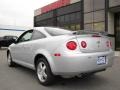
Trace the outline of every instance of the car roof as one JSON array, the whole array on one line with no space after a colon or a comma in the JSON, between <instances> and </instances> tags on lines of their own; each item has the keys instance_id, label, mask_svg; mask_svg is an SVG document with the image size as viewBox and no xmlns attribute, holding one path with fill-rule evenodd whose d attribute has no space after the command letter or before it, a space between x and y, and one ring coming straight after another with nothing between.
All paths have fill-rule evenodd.
<instances>
[{"instance_id":1,"label":"car roof","mask_svg":"<svg viewBox=\"0 0 120 90\"><path fill-rule=\"evenodd\" d=\"M45 27L35 27L34 30L37 30L41 32L47 36L48 36L52 37L53 36L49 34L46 30L46 29L49 30L53 31L60 30L58 31L63 30L67 31L65 29L57 27L52 27L48 26L50 27L47 26ZM72 32L70 31L68 30L68 32Z\"/></svg>"},{"instance_id":2,"label":"car roof","mask_svg":"<svg viewBox=\"0 0 120 90\"><path fill-rule=\"evenodd\" d=\"M45 27L34 27L33 30L36 30L41 32L47 36L48 37L52 37L45 31Z\"/></svg>"}]
</instances>

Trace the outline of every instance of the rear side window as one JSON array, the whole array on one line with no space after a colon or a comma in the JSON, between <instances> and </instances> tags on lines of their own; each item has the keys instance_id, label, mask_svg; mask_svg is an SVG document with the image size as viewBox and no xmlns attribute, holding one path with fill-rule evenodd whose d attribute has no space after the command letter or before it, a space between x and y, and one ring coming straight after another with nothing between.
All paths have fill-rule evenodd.
<instances>
[{"instance_id":1,"label":"rear side window","mask_svg":"<svg viewBox=\"0 0 120 90\"><path fill-rule=\"evenodd\" d=\"M46 36L42 33L40 31L34 30L33 33L32 40L35 40L45 38Z\"/></svg>"}]
</instances>

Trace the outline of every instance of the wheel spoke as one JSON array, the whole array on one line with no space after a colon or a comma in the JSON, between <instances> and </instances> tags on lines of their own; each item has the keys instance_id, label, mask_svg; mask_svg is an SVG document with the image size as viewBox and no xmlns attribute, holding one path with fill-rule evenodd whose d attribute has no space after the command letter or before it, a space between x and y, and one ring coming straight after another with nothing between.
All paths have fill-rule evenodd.
<instances>
[{"instance_id":1,"label":"wheel spoke","mask_svg":"<svg viewBox=\"0 0 120 90\"><path fill-rule=\"evenodd\" d=\"M46 80L47 76L47 75L44 71L43 73L43 77L44 76Z\"/></svg>"},{"instance_id":2,"label":"wheel spoke","mask_svg":"<svg viewBox=\"0 0 120 90\"><path fill-rule=\"evenodd\" d=\"M43 67L41 62L39 66L41 70Z\"/></svg>"},{"instance_id":3,"label":"wheel spoke","mask_svg":"<svg viewBox=\"0 0 120 90\"><path fill-rule=\"evenodd\" d=\"M38 71L37 69L39 79L43 82L45 82L47 78L46 69L46 65L42 62L40 62L38 66Z\"/></svg>"},{"instance_id":4,"label":"wheel spoke","mask_svg":"<svg viewBox=\"0 0 120 90\"><path fill-rule=\"evenodd\" d=\"M41 81L44 81L44 78L42 74L40 78L41 78Z\"/></svg>"},{"instance_id":5,"label":"wheel spoke","mask_svg":"<svg viewBox=\"0 0 120 90\"><path fill-rule=\"evenodd\" d=\"M46 70L46 66L44 64L43 68L44 72Z\"/></svg>"}]
</instances>

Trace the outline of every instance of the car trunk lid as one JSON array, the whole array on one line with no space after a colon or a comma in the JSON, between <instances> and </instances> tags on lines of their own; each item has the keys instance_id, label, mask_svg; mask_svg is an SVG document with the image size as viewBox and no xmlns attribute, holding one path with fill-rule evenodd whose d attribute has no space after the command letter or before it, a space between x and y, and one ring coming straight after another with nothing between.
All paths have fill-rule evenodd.
<instances>
[{"instance_id":1,"label":"car trunk lid","mask_svg":"<svg viewBox=\"0 0 120 90\"><path fill-rule=\"evenodd\" d=\"M77 39L79 45L80 51L84 53L95 52L101 52L108 51L110 48L110 42L108 38L104 36L94 35L76 35L76 39Z\"/></svg>"}]
</instances>

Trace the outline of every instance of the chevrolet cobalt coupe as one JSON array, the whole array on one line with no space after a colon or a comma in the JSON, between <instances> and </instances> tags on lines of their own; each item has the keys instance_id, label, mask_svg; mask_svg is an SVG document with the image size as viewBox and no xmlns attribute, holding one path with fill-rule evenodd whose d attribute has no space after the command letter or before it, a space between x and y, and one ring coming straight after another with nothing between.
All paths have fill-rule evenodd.
<instances>
[{"instance_id":1,"label":"chevrolet cobalt coupe","mask_svg":"<svg viewBox=\"0 0 120 90\"><path fill-rule=\"evenodd\" d=\"M71 31L63 29L50 27L38 27L33 30L31 30L25 31L17 40L14 44L10 45L7 51L7 60L8 64L10 67L16 65L14 64L19 64L28 68L35 70L39 81L42 85L49 85L54 81L55 77L56 76L60 76L65 78L77 76L81 76L81 75L93 73L102 71L107 69L107 68L112 66L114 57L114 53L111 48L111 42L107 36L103 35L100 33L94 32L90 32L86 30L80 31Z\"/></svg>"}]
</instances>

